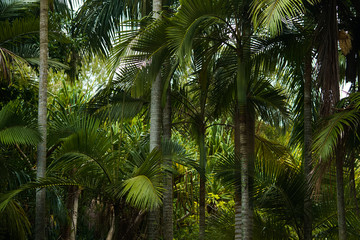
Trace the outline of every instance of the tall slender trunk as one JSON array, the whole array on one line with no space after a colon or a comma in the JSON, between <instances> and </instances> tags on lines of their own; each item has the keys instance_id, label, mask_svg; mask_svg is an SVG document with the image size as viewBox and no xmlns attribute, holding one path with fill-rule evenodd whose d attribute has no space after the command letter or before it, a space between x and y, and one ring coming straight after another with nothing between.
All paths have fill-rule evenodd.
<instances>
[{"instance_id":1,"label":"tall slender trunk","mask_svg":"<svg viewBox=\"0 0 360 240\"><path fill-rule=\"evenodd\" d=\"M344 187L343 170L344 154L343 150L344 146L343 147L342 144L337 147L336 154L336 175L337 197L337 206L338 220L339 240L345 240L347 239L346 228L346 217L345 206Z\"/></svg>"},{"instance_id":2,"label":"tall slender trunk","mask_svg":"<svg viewBox=\"0 0 360 240\"><path fill-rule=\"evenodd\" d=\"M312 76L311 78L312 70L312 64L311 51L305 57L304 92L304 154L303 152L304 160L303 164L304 168L304 174L306 182L307 188L307 192L304 199L304 240L312 240L312 211L311 190L310 186L312 165L311 163L312 159L311 153L312 135L312 128L311 93L312 87L311 89Z\"/></svg>"},{"instance_id":3,"label":"tall slender trunk","mask_svg":"<svg viewBox=\"0 0 360 240\"><path fill-rule=\"evenodd\" d=\"M156 148L161 148L161 133L162 127L161 123L162 117L161 102L162 88L161 73L160 69L155 80L152 84L151 95L150 118L150 151ZM159 237L160 217L160 209L157 208L149 212L148 223L148 239L151 240L157 239ZM158 20L161 16L162 6L162 0L152 0L153 6L154 17Z\"/></svg>"},{"instance_id":4,"label":"tall slender trunk","mask_svg":"<svg viewBox=\"0 0 360 240\"><path fill-rule=\"evenodd\" d=\"M48 0L41 0L40 3L40 68L39 91L38 119L39 130L42 136L42 141L39 143L37 151L37 179L45 177L46 165L46 154L47 132L47 88L48 54ZM45 230L46 226L46 194L45 189L39 189L36 193L36 205L35 228L35 240L42 240L46 239L46 234Z\"/></svg>"},{"instance_id":5,"label":"tall slender trunk","mask_svg":"<svg viewBox=\"0 0 360 240\"><path fill-rule=\"evenodd\" d=\"M253 221L253 205L251 199L252 194L254 185L255 160L255 112L248 109L248 110L245 116L246 116L246 122L247 138L247 142L246 146L247 150L248 172L249 195L249 207L250 205L249 214L250 218L249 216L250 221ZM252 235L253 227L251 222L250 230L249 231L252 237Z\"/></svg>"},{"instance_id":6,"label":"tall slender trunk","mask_svg":"<svg viewBox=\"0 0 360 240\"><path fill-rule=\"evenodd\" d=\"M244 21L241 29L242 41L240 48L239 46L237 73L237 94L239 106L239 131L240 143L241 171L241 199L242 235L243 239L251 240L253 235L252 231L253 227L253 217L251 205L249 175L251 171L250 167L251 161L249 153L249 144L247 120L250 114L247 103L247 98L248 84L250 81L250 72L249 68L250 56L250 42L251 26L249 21Z\"/></svg>"},{"instance_id":7,"label":"tall slender trunk","mask_svg":"<svg viewBox=\"0 0 360 240\"><path fill-rule=\"evenodd\" d=\"M110 217L110 228L107 235L106 240L113 240L113 238L115 234L115 217L116 219L114 207L111 208Z\"/></svg>"},{"instance_id":8,"label":"tall slender trunk","mask_svg":"<svg viewBox=\"0 0 360 240\"><path fill-rule=\"evenodd\" d=\"M162 118L161 101L162 88L161 81L161 74L159 73L156 78L152 85L151 94L150 118L150 151L156 148L160 148L161 144L161 122ZM157 239L159 236L159 230L160 224L159 226L160 209L157 208L149 212L148 223L148 239L151 240Z\"/></svg>"},{"instance_id":9,"label":"tall slender trunk","mask_svg":"<svg viewBox=\"0 0 360 240\"><path fill-rule=\"evenodd\" d=\"M172 165L172 158L164 158L164 164L167 170L170 170L165 172L164 181L164 189L165 189L163 197L163 236L164 240L173 240L173 195L172 172L170 172ZM163 133L164 139L171 141L171 95L170 97L171 92L170 85L167 91L166 103L163 112Z\"/></svg>"},{"instance_id":10,"label":"tall slender trunk","mask_svg":"<svg viewBox=\"0 0 360 240\"><path fill-rule=\"evenodd\" d=\"M321 66L320 71L320 80L322 92L322 101L321 113L323 117L326 117L333 113L335 104L339 101L340 96L339 87L339 82L340 78L339 71L338 46L338 30L337 7L337 0L329 0L323 2L322 17L318 18L322 20L318 25L320 29L320 38L322 42L319 46L318 55ZM337 200L338 222L338 229L339 239L343 240L347 239L346 230L345 205L344 196L343 167L343 156L341 153L341 147L343 144L343 138L339 138L338 145L335 150L336 170Z\"/></svg>"},{"instance_id":11,"label":"tall slender trunk","mask_svg":"<svg viewBox=\"0 0 360 240\"><path fill-rule=\"evenodd\" d=\"M235 159L235 174L234 174L236 178L239 178L238 184L235 185L235 198L234 196L235 204L235 239L238 240L244 239L242 237L242 224L241 205L241 188L240 182L241 175L236 174L241 171L240 164L238 164L237 159L240 159L240 152L241 154L240 145L241 147L240 140L240 116L238 103L235 104L234 125L234 137Z\"/></svg>"},{"instance_id":12,"label":"tall slender trunk","mask_svg":"<svg viewBox=\"0 0 360 240\"><path fill-rule=\"evenodd\" d=\"M65 240L75 240L76 238L77 225L78 215L78 204L81 191L77 186L70 186L69 189L68 194L68 198L67 209L70 210L70 222L66 230L66 235Z\"/></svg>"},{"instance_id":13,"label":"tall slender trunk","mask_svg":"<svg viewBox=\"0 0 360 240\"><path fill-rule=\"evenodd\" d=\"M246 115L247 113L246 106L240 106L240 139L241 145L240 149L241 153L241 206L243 234L243 239L252 239L252 216L250 202L250 196L249 173L249 162L247 144L248 146L247 137L247 132Z\"/></svg>"},{"instance_id":14,"label":"tall slender trunk","mask_svg":"<svg viewBox=\"0 0 360 240\"><path fill-rule=\"evenodd\" d=\"M205 127L201 126L200 134L199 139L200 161L200 191L199 196L200 194L199 209L199 238L200 240L204 240L205 238L205 229L206 225L205 220L205 212L206 204L205 200L206 192L206 161L207 157L206 157L205 136Z\"/></svg>"}]
</instances>

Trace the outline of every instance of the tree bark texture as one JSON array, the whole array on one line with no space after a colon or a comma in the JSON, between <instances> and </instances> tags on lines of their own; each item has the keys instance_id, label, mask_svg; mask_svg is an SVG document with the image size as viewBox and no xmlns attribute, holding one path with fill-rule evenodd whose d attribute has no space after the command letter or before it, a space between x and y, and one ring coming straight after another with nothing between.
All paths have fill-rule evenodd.
<instances>
[{"instance_id":1,"label":"tree bark texture","mask_svg":"<svg viewBox=\"0 0 360 240\"><path fill-rule=\"evenodd\" d=\"M303 165L305 180L306 180L307 192L304 199L304 240L312 240L312 211L311 190L310 186L312 165L311 163L312 159L311 153L312 137L312 113L311 95L312 87L311 89L312 77L312 63L311 52L305 56L304 87L304 149L303 156L304 160Z\"/></svg>"},{"instance_id":2,"label":"tree bark texture","mask_svg":"<svg viewBox=\"0 0 360 240\"><path fill-rule=\"evenodd\" d=\"M169 170L165 172L164 181L164 189L165 189L163 197L163 236L164 240L173 240L173 195L172 172L170 172L172 166L172 158L165 158L164 161L165 168ZM166 103L163 112L163 138L169 141L171 140L171 92L170 85L167 91Z\"/></svg>"},{"instance_id":3,"label":"tree bark texture","mask_svg":"<svg viewBox=\"0 0 360 240\"><path fill-rule=\"evenodd\" d=\"M152 84L151 95L150 118L150 151L156 148L160 148L161 144L161 134L162 126L161 122L162 118L161 102L162 88L161 73L161 69L156 77L154 82ZM160 209L155 209L149 212L148 221L148 239L151 240L158 239L160 232ZM152 0L153 7L154 18L158 19L161 17L162 5L162 0Z\"/></svg>"},{"instance_id":4,"label":"tree bark texture","mask_svg":"<svg viewBox=\"0 0 360 240\"><path fill-rule=\"evenodd\" d=\"M240 106L240 135L241 149L240 147L241 155L241 203L242 209L241 207L243 234L243 239L249 240L252 239L252 218L250 202L250 197L249 174L249 161L247 149L247 143L248 145L247 138L246 113L247 112L245 106Z\"/></svg>"},{"instance_id":5,"label":"tree bark texture","mask_svg":"<svg viewBox=\"0 0 360 240\"><path fill-rule=\"evenodd\" d=\"M346 228L346 217L345 206L344 187L343 168L344 158L344 154L343 150L344 146L343 147L342 144L337 147L336 154L336 175L337 197L337 208L338 222L339 236L339 240L345 240L347 239Z\"/></svg>"},{"instance_id":6,"label":"tree bark texture","mask_svg":"<svg viewBox=\"0 0 360 240\"><path fill-rule=\"evenodd\" d=\"M235 159L235 172L234 176L240 180L235 182L239 183L235 185L235 191L235 239L238 240L242 239L242 225L241 204L241 186L240 182L241 175L238 176L237 172L241 172L241 168L236 159L240 159L240 155L241 151L240 149L241 145L240 140L240 116L238 103L235 104L234 125L234 137Z\"/></svg>"},{"instance_id":7,"label":"tree bark texture","mask_svg":"<svg viewBox=\"0 0 360 240\"><path fill-rule=\"evenodd\" d=\"M113 238L115 234L115 217L116 219L114 208L111 208L110 223L110 228L107 235L106 240L113 240Z\"/></svg>"},{"instance_id":8,"label":"tree bark texture","mask_svg":"<svg viewBox=\"0 0 360 240\"><path fill-rule=\"evenodd\" d=\"M38 120L39 131L40 131L42 137L42 141L38 144L37 153L37 179L45 177L46 167L46 154L47 132L47 92L48 58L48 0L41 0L40 3L40 67L39 90ZM35 240L42 240L46 239L46 193L45 189L38 189L36 192L36 203L35 226Z\"/></svg>"},{"instance_id":9,"label":"tree bark texture","mask_svg":"<svg viewBox=\"0 0 360 240\"><path fill-rule=\"evenodd\" d=\"M249 231L252 237L253 227L253 206L252 201L251 201L254 183L255 161L255 112L247 107L247 111L245 115L246 117L247 142L246 145L247 152L248 172L249 195L249 216L251 226L250 227Z\"/></svg>"},{"instance_id":10,"label":"tree bark texture","mask_svg":"<svg viewBox=\"0 0 360 240\"><path fill-rule=\"evenodd\" d=\"M241 46L238 47L239 51L238 53L237 80L236 84L237 88L237 99L239 106L239 126L240 148L241 170L241 206L242 228L242 239L251 240L253 235L253 217L251 205L250 184L249 177L251 173L250 164L251 166L251 157L249 154L250 145L248 127L250 127L248 120L251 113L248 108L247 102L248 86L250 79L249 63L250 61L250 45L251 25L250 21L245 20L242 24L241 35L242 33L242 41ZM234 239L238 239L236 235Z\"/></svg>"},{"instance_id":11,"label":"tree bark texture","mask_svg":"<svg viewBox=\"0 0 360 240\"><path fill-rule=\"evenodd\" d=\"M159 73L152 85L151 94L150 118L150 151L156 148L160 148L161 142L161 133L162 127L161 123L162 117L161 102L162 87L161 82L161 77L160 73ZM160 224L159 226L160 209L155 209L149 212L148 221L148 236L149 240L153 240L159 238L159 230Z\"/></svg>"},{"instance_id":12,"label":"tree bark texture","mask_svg":"<svg viewBox=\"0 0 360 240\"><path fill-rule=\"evenodd\" d=\"M320 112L323 117L326 117L333 113L335 104L339 101L340 96L339 87L339 82L340 78L339 73L338 44L338 30L337 7L337 0L329 0L322 2L322 10L318 26L319 30L319 40L321 43L318 50L318 58L320 65L319 75L322 92L322 104ZM343 170L343 156L341 153L341 146L344 139L339 139L338 144L335 150L336 170L337 200L338 222L338 228L339 240L347 240L346 229L344 193Z\"/></svg>"},{"instance_id":13,"label":"tree bark texture","mask_svg":"<svg viewBox=\"0 0 360 240\"><path fill-rule=\"evenodd\" d=\"M206 200L205 202L206 192L206 162L207 158L206 157L205 136L205 128L201 127L199 139L200 157L200 191L199 196L200 194L199 205L199 238L200 240L204 240L205 238L205 231L206 225L205 218Z\"/></svg>"},{"instance_id":14,"label":"tree bark texture","mask_svg":"<svg viewBox=\"0 0 360 240\"><path fill-rule=\"evenodd\" d=\"M78 186L69 186L67 204L67 208L70 212L69 213L69 217L70 221L68 224L65 235L66 236L62 239L69 240L75 240L76 238L77 225L78 215L78 204L81 191Z\"/></svg>"},{"instance_id":15,"label":"tree bark texture","mask_svg":"<svg viewBox=\"0 0 360 240\"><path fill-rule=\"evenodd\" d=\"M318 41L321 41L318 51L318 58L320 65L319 77L322 94L322 103L320 112L322 116L329 116L334 110L333 108L340 98L339 85L340 76L339 75L338 43L338 34L337 13L337 9L336 0L329 0L324 2L322 12L321 20L319 24L318 37Z\"/></svg>"}]
</instances>

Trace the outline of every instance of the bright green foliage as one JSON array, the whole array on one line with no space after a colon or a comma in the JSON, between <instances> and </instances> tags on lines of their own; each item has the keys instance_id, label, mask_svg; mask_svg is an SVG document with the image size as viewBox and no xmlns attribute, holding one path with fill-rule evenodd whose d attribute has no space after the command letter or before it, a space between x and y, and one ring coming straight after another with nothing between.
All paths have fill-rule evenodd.
<instances>
[{"instance_id":1,"label":"bright green foliage","mask_svg":"<svg viewBox=\"0 0 360 240\"><path fill-rule=\"evenodd\" d=\"M159 21L145 15L149 12L149 1L86 1L78 11L73 8L77 3L54 2L51 17L54 37L50 44L50 55L61 59L63 70L50 69L51 90L48 119L49 124L47 154L49 166L46 178L34 180L36 145L41 139L36 128L36 112L28 105L35 105L36 96L26 82L36 71L30 70L31 64L36 64L38 19L33 13L39 10L36 2L0 1L0 77L1 83L0 140L0 239L30 239L33 219L33 194L36 188L47 188L49 212L48 219L49 239L61 238L73 210L69 204L72 186L79 191L78 226L77 239L145 239L147 212L162 206L164 173L172 172L173 176L174 239L195 239L199 236L200 175L206 178L205 214L206 218L206 239L234 239L235 196L234 188L241 185L241 157L234 154L234 124L232 120L236 103L245 104L246 112L252 114L255 131L254 171L250 173L252 187L250 203L253 208L253 239L303 239L304 211L304 199L312 198L313 239L336 239L338 231L335 184L335 168L331 164L339 143L343 143L347 233L350 239L359 239L358 186L359 121L360 93L354 93L337 103L332 115L319 121L319 109L321 98L316 82L318 71L312 71L312 124L316 130L312 148L314 169L309 184L304 179L302 153L303 149L304 52L309 51L311 57L319 56L312 48L317 47L314 38L315 28L320 23L311 14L319 15L318 1L280 0L228 1L183 0L178 3L168 2L167 11ZM161 149L149 151L149 99L151 82L160 71L162 76L164 90L162 94L164 104L167 89L171 87L172 117L172 140L163 140ZM352 56L357 60L359 36L356 32L360 5L355 1L337 1L339 11L338 18L352 44L350 55L343 56L341 77L352 83L352 91L358 89L358 79L350 76ZM172 158L174 166L164 166L163 158ZM312 59L312 68L321 63ZM77 79L85 82L66 82L70 79ZM105 63L103 57L108 54L110 59ZM26 81L19 82L21 75ZM121 23L125 19L135 20Z\"/></svg>"}]
</instances>

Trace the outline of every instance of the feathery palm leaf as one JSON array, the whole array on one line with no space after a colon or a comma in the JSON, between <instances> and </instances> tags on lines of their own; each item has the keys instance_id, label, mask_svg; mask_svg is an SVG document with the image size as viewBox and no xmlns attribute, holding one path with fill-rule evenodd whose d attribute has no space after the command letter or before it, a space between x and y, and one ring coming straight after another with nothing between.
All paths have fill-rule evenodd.
<instances>
[{"instance_id":1,"label":"feathery palm leaf","mask_svg":"<svg viewBox=\"0 0 360 240\"><path fill-rule=\"evenodd\" d=\"M303 13L305 9L302 1L298 0L254 0L251 7L252 19L254 23L255 27L264 26L269 30L271 34L275 34L279 33L282 29L282 22L287 18L291 18L299 15Z\"/></svg>"},{"instance_id":2,"label":"feathery palm leaf","mask_svg":"<svg viewBox=\"0 0 360 240\"><path fill-rule=\"evenodd\" d=\"M0 222L2 227L0 228L6 228L6 230L4 229L0 230L0 232L2 231L7 233L7 237L14 239L25 240L30 233L30 229L31 225L27 217L25 212L21 206L20 207L20 203L15 200L11 199L3 211L0 211Z\"/></svg>"},{"instance_id":3,"label":"feathery palm leaf","mask_svg":"<svg viewBox=\"0 0 360 240\"><path fill-rule=\"evenodd\" d=\"M329 118L325 124L323 124L324 127L319 131L314 140L313 147L314 151L322 158L327 159L333 153L339 139L343 135L346 128L354 128L358 125L360 116L360 112L356 109L352 109L347 111L347 110L339 112L334 114Z\"/></svg>"},{"instance_id":4,"label":"feathery palm leaf","mask_svg":"<svg viewBox=\"0 0 360 240\"><path fill-rule=\"evenodd\" d=\"M40 135L35 126L34 122L28 118L29 116L24 115L20 112L19 107L19 103L15 102L10 102L0 110L0 142L4 144L21 144L34 145L38 143L41 139Z\"/></svg>"}]
</instances>

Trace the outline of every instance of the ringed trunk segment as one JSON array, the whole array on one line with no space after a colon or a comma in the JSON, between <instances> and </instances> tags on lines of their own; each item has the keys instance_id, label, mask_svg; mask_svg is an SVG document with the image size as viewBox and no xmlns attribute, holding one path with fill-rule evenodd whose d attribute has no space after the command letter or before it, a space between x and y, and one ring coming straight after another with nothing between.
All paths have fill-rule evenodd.
<instances>
[{"instance_id":1,"label":"ringed trunk segment","mask_svg":"<svg viewBox=\"0 0 360 240\"><path fill-rule=\"evenodd\" d=\"M40 68L39 91L38 119L38 124L40 133L42 137L42 141L38 144L37 155L37 179L45 177L46 167L46 159L47 131L47 87L48 65L48 0L41 0L40 3ZM35 240L46 240L46 235L45 231L46 227L46 189L40 189L36 191L36 205L35 228Z\"/></svg>"},{"instance_id":2,"label":"ringed trunk segment","mask_svg":"<svg viewBox=\"0 0 360 240\"><path fill-rule=\"evenodd\" d=\"M304 240L312 240L312 209L311 190L310 186L311 186L312 157L311 153L312 137L312 113L311 106L312 76L311 78L312 70L312 65L311 50L305 57L304 94L304 151L303 155L304 163L303 161L304 168L304 172L306 183L307 189L307 193L304 200Z\"/></svg>"}]
</instances>

